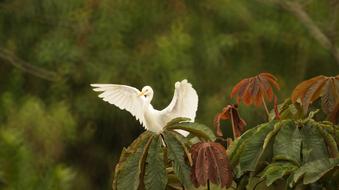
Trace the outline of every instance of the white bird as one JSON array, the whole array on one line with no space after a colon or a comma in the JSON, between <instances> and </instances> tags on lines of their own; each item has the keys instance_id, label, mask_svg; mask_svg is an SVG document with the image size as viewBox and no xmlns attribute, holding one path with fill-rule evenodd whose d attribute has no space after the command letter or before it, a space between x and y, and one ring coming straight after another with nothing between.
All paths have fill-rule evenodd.
<instances>
[{"instance_id":1,"label":"white bird","mask_svg":"<svg viewBox=\"0 0 339 190\"><path fill-rule=\"evenodd\" d=\"M153 89L149 86L144 86L141 91L136 88L130 86L114 84L91 84L95 91L103 92L97 96L101 98L105 101L118 107L122 110L128 110L140 123L147 130L154 132L158 134L161 133L165 125L174 118L181 117L189 118L193 123L195 118L198 105L198 95L190 83L188 83L186 79L179 82L179 81L175 83L175 89L173 98L169 105L161 111L154 109L151 103L153 96ZM189 132L181 130L177 131L186 137L189 133Z\"/></svg>"}]
</instances>

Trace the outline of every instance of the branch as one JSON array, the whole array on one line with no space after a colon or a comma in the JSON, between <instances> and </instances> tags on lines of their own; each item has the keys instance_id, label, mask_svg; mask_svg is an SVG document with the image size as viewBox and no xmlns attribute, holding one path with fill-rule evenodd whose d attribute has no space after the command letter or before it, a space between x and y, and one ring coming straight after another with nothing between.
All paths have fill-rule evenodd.
<instances>
[{"instance_id":1,"label":"branch","mask_svg":"<svg viewBox=\"0 0 339 190\"><path fill-rule=\"evenodd\" d=\"M15 56L14 53L11 52L5 49L0 49L0 58L6 60L5 62L7 62L11 64L21 70L28 73L40 78L50 81L56 81L60 79L60 77L56 72L50 71L47 70L33 65Z\"/></svg>"},{"instance_id":2,"label":"branch","mask_svg":"<svg viewBox=\"0 0 339 190\"><path fill-rule=\"evenodd\" d=\"M287 10L293 14L305 27L309 32L311 36L312 37L324 48L331 52L331 53L335 59L337 64L339 65L339 49L335 46L334 41L330 41L332 40L327 36L324 33L316 24L307 13L303 8L301 4L295 1L277 0L270 0L270 2L273 2L279 5Z\"/></svg>"}]
</instances>

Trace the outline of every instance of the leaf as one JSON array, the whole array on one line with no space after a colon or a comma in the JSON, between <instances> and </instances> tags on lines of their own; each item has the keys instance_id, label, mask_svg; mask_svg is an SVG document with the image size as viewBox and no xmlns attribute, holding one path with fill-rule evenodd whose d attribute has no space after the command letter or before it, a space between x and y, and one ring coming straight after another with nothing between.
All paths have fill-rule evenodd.
<instances>
[{"instance_id":1,"label":"leaf","mask_svg":"<svg viewBox=\"0 0 339 190\"><path fill-rule=\"evenodd\" d=\"M331 78L327 80L325 86L324 84L324 88L321 100L321 104L323 111L327 114L328 114L332 113L339 102L339 97L338 97L337 96L334 82L334 78ZM339 96L339 93L338 95Z\"/></svg>"},{"instance_id":2,"label":"leaf","mask_svg":"<svg viewBox=\"0 0 339 190\"><path fill-rule=\"evenodd\" d=\"M165 141L168 151L168 156L169 160L171 160L175 175L177 176L180 181L184 186L184 187L189 189L192 185L190 177L190 166L186 163L185 158L185 154L186 156L184 149L182 145L170 131L165 131L164 133L164 137Z\"/></svg>"},{"instance_id":3,"label":"leaf","mask_svg":"<svg viewBox=\"0 0 339 190\"><path fill-rule=\"evenodd\" d=\"M325 141L318 128L311 123L312 122L308 122L301 128L302 142L302 153L303 161L304 163L316 160L329 157Z\"/></svg>"},{"instance_id":4,"label":"leaf","mask_svg":"<svg viewBox=\"0 0 339 190\"><path fill-rule=\"evenodd\" d=\"M274 162L268 165L265 169L263 175L262 173L262 178L265 177L266 181L266 185L269 186L279 179L280 179L289 174L295 170L298 169L298 166L290 162L284 162L280 161L278 162Z\"/></svg>"},{"instance_id":5,"label":"leaf","mask_svg":"<svg viewBox=\"0 0 339 190\"><path fill-rule=\"evenodd\" d=\"M212 130L208 127L202 124L189 122L183 122L179 123L176 123L171 125L167 125L166 130L170 130L179 129L187 131L194 135L198 137L205 138L203 139L214 141L216 138Z\"/></svg>"},{"instance_id":6,"label":"leaf","mask_svg":"<svg viewBox=\"0 0 339 190\"><path fill-rule=\"evenodd\" d=\"M303 111L301 106L298 102L292 103L290 99L286 99L282 104L280 104L277 106L280 119L280 120L289 119L302 119L303 117ZM278 114L276 113L271 111L270 114L270 120L272 120L276 118Z\"/></svg>"},{"instance_id":7,"label":"leaf","mask_svg":"<svg viewBox=\"0 0 339 190\"><path fill-rule=\"evenodd\" d=\"M221 113L217 114L214 120L214 124L216 128L216 134L219 136L223 136L223 134L220 127L220 121L222 120L226 120L230 119L232 124L232 129L234 136L234 138L238 138L245 130L246 122L241 118L239 113L237 109L239 107L235 104L231 105L229 105L223 108L223 110Z\"/></svg>"},{"instance_id":8,"label":"leaf","mask_svg":"<svg viewBox=\"0 0 339 190\"><path fill-rule=\"evenodd\" d=\"M240 164L240 175L247 171L255 171L256 168L259 163L259 161L265 150L263 147L264 141L265 138L268 133L273 130L273 126L277 122L274 121L267 123L258 126L255 131L251 136L246 142L244 149L240 154L239 164Z\"/></svg>"},{"instance_id":9,"label":"leaf","mask_svg":"<svg viewBox=\"0 0 339 190\"><path fill-rule=\"evenodd\" d=\"M179 117L175 118L168 122L165 127L177 124L183 122L188 122L192 119L188 118L182 117Z\"/></svg>"},{"instance_id":10,"label":"leaf","mask_svg":"<svg viewBox=\"0 0 339 190\"><path fill-rule=\"evenodd\" d=\"M150 190L164 190L166 187L167 182L167 178L166 169L164 161L164 154L162 148L162 140L158 134L157 136L155 136L149 148L148 153L146 160L145 173L144 179L145 189Z\"/></svg>"},{"instance_id":11,"label":"leaf","mask_svg":"<svg viewBox=\"0 0 339 190\"><path fill-rule=\"evenodd\" d=\"M208 179L212 183L216 184L220 184L221 188L231 186L232 182L232 172L230 164L226 154L226 151L224 147L218 143L212 142L200 142L195 144L191 147L191 151L193 163L192 171L191 176L193 182L196 188L200 186L206 186Z\"/></svg>"},{"instance_id":12,"label":"leaf","mask_svg":"<svg viewBox=\"0 0 339 190\"><path fill-rule=\"evenodd\" d=\"M285 125L290 121L288 120L284 120L276 123L275 122L274 129L267 134L264 140L263 148L266 148L271 141L272 143L272 140L284 125Z\"/></svg>"},{"instance_id":13,"label":"leaf","mask_svg":"<svg viewBox=\"0 0 339 190\"><path fill-rule=\"evenodd\" d=\"M261 73L253 77L247 78L242 80L234 86L230 95L232 97L237 96L237 102L243 101L246 105L254 104L259 107L262 103L263 98L265 98L269 101L273 101L272 100L274 96L273 89L274 88L278 90L281 89L276 81L277 79L272 74L268 73Z\"/></svg>"},{"instance_id":14,"label":"leaf","mask_svg":"<svg viewBox=\"0 0 339 190\"><path fill-rule=\"evenodd\" d=\"M280 130L278 134L276 135L275 140L273 147L273 160L284 160L291 161L296 164L299 165L301 160L300 159L301 146L302 138L298 128L295 124L293 120L288 120L285 124Z\"/></svg>"},{"instance_id":15,"label":"leaf","mask_svg":"<svg viewBox=\"0 0 339 190\"><path fill-rule=\"evenodd\" d=\"M190 166L192 166L192 161L189 150L188 151L189 147L191 147L192 143L190 142L188 138L186 138L180 134L176 131L174 132L175 131L170 131L170 132L176 139L181 145L184 150L185 154L185 155L187 158Z\"/></svg>"},{"instance_id":16,"label":"leaf","mask_svg":"<svg viewBox=\"0 0 339 190\"><path fill-rule=\"evenodd\" d=\"M338 114L339 108L339 74L335 77L329 77L320 75L312 78L301 83L293 90L291 97L292 102L294 103L298 100L300 100L303 107L304 112L306 113L310 104L311 104L319 98L321 98L321 103L322 109L328 116L332 122L336 122L337 117L334 117Z\"/></svg>"},{"instance_id":17,"label":"leaf","mask_svg":"<svg viewBox=\"0 0 339 190\"><path fill-rule=\"evenodd\" d=\"M251 138L253 134L256 130L256 128L252 128L248 130L237 139L231 143L227 150L227 154L229 157L232 166L235 166L239 160L240 156L241 153L246 145L247 141Z\"/></svg>"},{"instance_id":18,"label":"leaf","mask_svg":"<svg viewBox=\"0 0 339 190\"><path fill-rule=\"evenodd\" d=\"M317 181L327 173L333 169L339 167L339 160L337 157L336 159L330 158L324 158L315 161L309 162L304 165L294 172L293 176L293 180L290 183L290 187L293 187L295 183L297 183L303 176L303 184L308 184L313 183Z\"/></svg>"},{"instance_id":19,"label":"leaf","mask_svg":"<svg viewBox=\"0 0 339 190\"><path fill-rule=\"evenodd\" d=\"M115 169L115 177L112 186L113 189L125 189L138 190L140 184L140 180L144 166L148 148L151 142L153 137L153 133L147 131L143 133L136 139L133 142L128 148L123 150L118 163Z\"/></svg>"},{"instance_id":20,"label":"leaf","mask_svg":"<svg viewBox=\"0 0 339 190\"><path fill-rule=\"evenodd\" d=\"M323 126L318 124L315 122L313 122L313 125L317 126L319 130L319 131L326 143L331 158L339 157L339 154L338 147L337 143L335 139L330 133L325 130Z\"/></svg>"}]
</instances>

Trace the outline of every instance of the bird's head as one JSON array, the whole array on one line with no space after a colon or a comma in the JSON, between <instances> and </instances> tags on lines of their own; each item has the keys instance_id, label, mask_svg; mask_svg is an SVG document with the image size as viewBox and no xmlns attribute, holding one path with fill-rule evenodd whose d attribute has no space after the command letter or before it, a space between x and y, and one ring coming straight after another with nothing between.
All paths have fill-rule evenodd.
<instances>
[{"instance_id":1,"label":"bird's head","mask_svg":"<svg viewBox=\"0 0 339 190\"><path fill-rule=\"evenodd\" d=\"M146 98L151 100L153 96L153 89L149 86L144 86L138 96L145 96Z\"/></svg>"}]
</instances>

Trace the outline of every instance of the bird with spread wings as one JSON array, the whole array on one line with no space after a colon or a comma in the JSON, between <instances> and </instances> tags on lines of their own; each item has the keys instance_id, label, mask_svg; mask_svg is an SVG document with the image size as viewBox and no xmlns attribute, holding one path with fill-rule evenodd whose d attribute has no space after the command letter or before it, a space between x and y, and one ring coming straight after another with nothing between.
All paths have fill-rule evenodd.
<instances>
[{"instance_id":1,"label":"bird with spread wings","mask_svg":"<svg viewBox=\"0 0 339 190\"><path fill-rule=\"evenodd\" d=\"M103 100L120 108L120 109L129 111L140 123L147 130L157 133L161 133L165 125L174 118L181 117L189 118L193 123L195 118L198 105L198 96L195 90L189 82L185 79L180 82L176 82L175 85L174 95L169 105L163 110L155 110L151 104L154 94L153 90L150 86L146 86L140 91L136 88L130 86L115 84L91 84L94 91L103 92L98 96L103 99ZM178 130L178 132L185 136L189 135L188 131Z\"/></svg>"}]
</instances>

